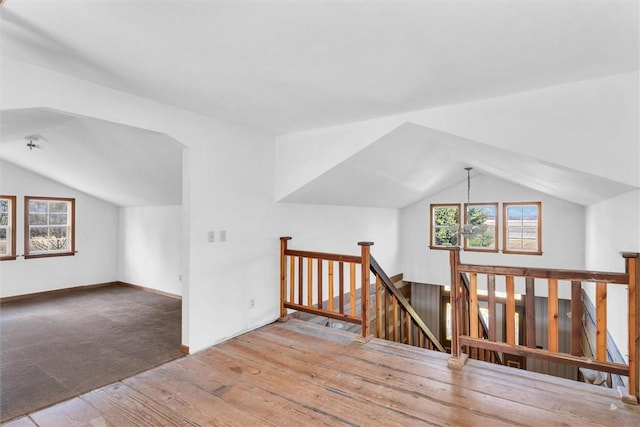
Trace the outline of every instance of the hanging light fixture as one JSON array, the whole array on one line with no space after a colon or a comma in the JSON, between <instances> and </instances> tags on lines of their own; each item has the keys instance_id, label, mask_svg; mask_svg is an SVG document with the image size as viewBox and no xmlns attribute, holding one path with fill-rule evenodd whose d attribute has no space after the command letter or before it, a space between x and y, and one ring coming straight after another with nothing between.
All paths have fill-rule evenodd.
<instances>
[{"instance_id":1,"label":"hanging light fixture","mask_svg":"<svg viewBox=\"0 0 640 427\"><path fill-rule=\"evenodd\" d=\"M467 223L460 225L458 231L460 235L464 238L471 238L481 234L486 230L487 226L483 224L484 225L474 225L468 222L470 218L467 218ZM463 168L467 171L467 211L470 204L470 171L474 168L470 167Z\"/></svg>"}]
</instances>

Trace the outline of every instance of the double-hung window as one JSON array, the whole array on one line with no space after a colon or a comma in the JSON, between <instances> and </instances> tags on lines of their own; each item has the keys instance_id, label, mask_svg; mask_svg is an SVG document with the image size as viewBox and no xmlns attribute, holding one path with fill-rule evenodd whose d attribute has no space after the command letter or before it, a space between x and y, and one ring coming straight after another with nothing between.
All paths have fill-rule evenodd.
<instances>
[{"instance_id":1,"label":"double-hung window","mask_svg":"<svg viewBox=\"0 0 640 427\"><path fill-rule=\"evenodd\" d=\"M434 249L446 249L458 246L458 232L460 221L460 204L431 204L431 242L430 247Z\"/></svg>"},{"instance_id":2,"label":"double-hung window","mask_svg":"<svg viewBox=\"0 0 640 427\"><path fill-rule=\"evenodd\" d=\"M464 239L464 250L494 252L498 252L498 203L465 203L465 224L470 224L476 232L472 237Z\"/></svg>"},{"instance_id":3,"label":"double-hung window","mask_svg":"<svg viewBox=\"0 0 640 427\"><path fill-rule=\"evenodd\" d=\"M16 196L0 195L0 260L16 260L16 234L15 230L16 220Z\"/></svg>"},{"instance_id":4,"label":"double-hung window","mask_svg":"<svg viewBox=\"0 0 640 427\"><path fill-rule=\"evenodd\" d=\"M25 258L73 255L75 251L75 199L65 198L35 197L26 196L25 201Z\"/></svg>"},{"instance_id":5,"label":"double-hung window","mask_svg":"<svg viewBox=\"0 0 640 427\"><path fill-rule=\"evenodd\" d=\"M520 202L518 203L503 203L503 210L504 225L503 234L503 253L509 253L542 255L541 232L541 223L542 219L541 208L541 202Z\"/></svg>"}]
</instances>

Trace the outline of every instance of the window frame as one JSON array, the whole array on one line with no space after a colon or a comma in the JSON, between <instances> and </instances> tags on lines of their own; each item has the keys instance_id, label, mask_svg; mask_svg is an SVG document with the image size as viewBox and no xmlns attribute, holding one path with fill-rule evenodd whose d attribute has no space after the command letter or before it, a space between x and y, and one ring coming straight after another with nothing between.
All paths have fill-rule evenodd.
<instances>
[{"instance_id":1,"label":"window frame","mask_svg":"<svg viewBox=\"0 0 640 427\"><path fill-rule=\"evenodd\" d=\"M430 204L430 243L429 248L439 250L450 250L453 248L458 248L460 240L460 235L458 231L460 225L461 215L461 205L458 203L436 203L434 204ZM435 222L434 224L435 217L434 212L436 208L445 208L443 207L456 208L458 212L457 218L456 231L456 245L452 246L444 246L435 244Z\"/></svg>"},{"instance_id":2,"label":"window frame","mask_svg":"<svg viewBox=\"0 0 640 427\"><path fill-rule=\"evenodd\" d=\"M472 246L468 245L469 238L463 238L463 249L466 251L487 252L491 252L495 253L499 252L499 242L498 238L499 228L499 206L498 202L492 202L480 203L474 202L472 203L464 203L463 207L464 211L464 224L466 224L468 220L468 211L469 207L479 207L490 206L494 208L495 212L494 237L494 241L493 248L488 247Z\"/></svg>"},{"instance_id":3,"label":"window frame","mask_svg":"<svg viewBox=\"0 0 640 427\"><path fill-rule=\"evenodd\" d=\"M17 258L16 249L16 196L10 195L0 195L0 199L9 200L9 208L8 212L9 216L9 223L6 227L8 228L7 237L10 239L8 247L8 255L4 255L0 256L0 261L14 260Z\"/></svg>"},{"instance_id":4,"label":"window frame","mask_svg":"<svg viewBox=\"0 0 640 427\"><path fill-rule=\"evenodd\" d=\"M503 202L503 224L502 228L503 238L503 247L502 252L506 254L535 255L542 255L542 212L541 201L535 202ZM536 250L514 249L509 249L508 243L509 239L508 232L508 227L509 221L507 212L508 208L514 206L537 206L537 228L536 232L537 246Z\"/></svg>"},{"instance_id":5,"label":"window frame","mask_svg":"<svg viewBox=\"0 0 640 427\"><path fill-rule=\"evenodd\" d=\"M75 249L75 224L76 220L75 203L75 198L55 197L25 196L24 201L24 259L40 258L64 256L74 256L76 252ZM29 219L29 203L34 200L50 202L53 201L62 201L70 203L70 210L68 213L71 217L68 225L70 235L68 249L67 251L43 252L31 253L29 248L30 236L30 229L31 225Z\"/></svg>"}]
</instances>

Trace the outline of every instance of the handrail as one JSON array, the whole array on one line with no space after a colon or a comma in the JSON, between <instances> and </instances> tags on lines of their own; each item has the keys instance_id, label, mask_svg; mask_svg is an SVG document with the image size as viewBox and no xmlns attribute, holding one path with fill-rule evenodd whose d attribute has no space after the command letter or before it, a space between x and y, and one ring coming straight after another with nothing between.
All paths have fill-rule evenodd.
<instances>
[{"instance_id":1,"label":"handrail","mask_svg":"<svg viewBox=\"0 0 640 427\"><path fill-rule=\"evenodd\" d=\"M428 347L444 352L444 348L374 258L370 254L371 242L358 242L361 249L361 256L309 251L296 250L288 248L289 237L281 237L280 292L280 310L281 318L286 318L288 309L296 310L360 325L362 335L366 340L370 334L371 319L374 312L371 308L377 308L375 336L388 338L386 322L389 316L389 306L384 304L386 294L391 297L393 340L422 346L426 343ZM370 272L376 276L375 302L371 305L370 282ZM336 279L338 283L337 302L335 285ZM385 324L383 334L382 329L383 317ZM384 296L381 291L382 288L387 292ZM417 339L413 341L414 331Z\"/></svg>"},{"instance_id":2,"label":"handrail","mask_svg":"<svg viewBox=\"0 0 640 427\"><path fill-rule=\"evenodd\" d=\"M640 376L638 369L640 362L640 300L638 293L640 286L640 254L632 253L621 254L625 260L625 273L496 266L464 264L460 263L459 249L455 248L450 251L452 318L452 366L461 366L456 360L462 360L461 348L465 346L551 361L608 372L629 377L628 395L620 389L624 402L637 403L640 398L639 392ZM628 289L628 313L629 365L607 361L607 285L626 285ZM477 337L478 317L470 314L465 320L465 296L461 276L464 272L470 274L470 282L476 283L479 275L486 275L489 313L489 338L485 339ZM596 360L583 357L580 350L582 306L581 291L583 282L593 282L596 290ZM534 306L535 290L534 279L541 279L547 281L549 338L546 349L537 348L535 340L535 311ZM571 294L571 353L559 352L558 307L558 286L569 282ZM516 345L515 338L514 316L515 312L514 287L516 278L524 278L526 287L525 295L526 325L526 345ZM506 288L506 342L496 342L496 299L495 295L496 275L504 279ZM473 302L477 300L476 287L471 286L469 300ZM470 311L474 304L469 304Z\"/></svg>"},{"instance_id":3,"label":"handrail","mask_svg":"<svg viewBox=\"0 0 640 427\"><path fill-rule=\"evenodd\" d=\"M280 313L282 318L286 317L287 309L291 309L361 325L363 337L367 335L369 321L368 298L363 297L368 293L369 270L363 266L368 266L370 242L358 242L361 249L361 256L297 250L289 249L287 243L292 237L281 237L280 270ZM334 271L335 263L338 263L338 294L339 302L335 308L334 300L335 294L334 290L335 278ZM325 301L324 266L327 272L327 308L323 307ZM359 264L361 269L359 286L358 287L356 269ZM348 286L346 289L345 272L345 263L348 267ZM356 303L359 295L360 304L359 311ZM348 295L348 307L345 307L345 300Z\"/></svg>"},{"instance_id":4,"label":"handrail","mask_svg":"<svg viewBox=\"0 0 640 427\"><path fill-rule=\"evenodd\" d=\"M422 334L424 334L439 351L444 352L446 351L439 341L423 321L403 295L393 283L388 276L374 258L371 255L370 262L371 271L378 277L379 277L386 290L396 299L401 308L407 312L412 321L419 329ZM380 296L376 294L376 298L380 298ZM380 316L378 312L378 319Z\"/></svg>"}]
</instances>

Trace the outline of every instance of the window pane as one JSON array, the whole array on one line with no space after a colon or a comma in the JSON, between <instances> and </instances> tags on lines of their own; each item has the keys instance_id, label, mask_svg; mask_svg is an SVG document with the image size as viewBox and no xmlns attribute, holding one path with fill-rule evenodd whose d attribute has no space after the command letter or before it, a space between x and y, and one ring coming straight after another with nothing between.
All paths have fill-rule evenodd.
<instances>
[{"instance_id":1,"label":"window pane","mask_svg":"<svg viewBox=\"0 0 640 427\"><path fill-rule=\"evenodd\" d=\"M46 213L48 210L48 205L46 201L31 200L30 202L29 200L29 212L32 213Z\"/></svg>"},{"instance_id":2,"label":"window pane","mask_svg":"<svg viewBox=\"0 0 640 427\"><path fill-rule=\"evenodd\" d=\"M49 207L49 211L52 212L66 213L68 210L69 203L65 201L58 201L56 202L50 202Z\"/></svg>"},{"instance_id":3,"label":"window pane","mask_svg":"<svg viewBox=\"0 0 640 427\"><path fill-rule=\"evenodd\" d=\"M5 256L10 254L8 252L9 248L9 242L7 237L8 235L6 226L2 228L0 228L0 256Z\"/></svg>"},{"instance_id":4,"label":"window pane","mask_svg":"<svg viewBox=\"0 0 640 427\"><path fill-rule=\"evenodd\" d=\"M49 216L45 213L46 214L29 214L29 224L32 225L47 225L48 217Z\"/></svg>"},{"instance_id":5,"label":"window pane","mask_svg":"<svg viewBox=\"0 0 640 427\"><path fill-rule=\"evenodd\" d=\"M9 214L7 213L2 212L1 214L0 212L0 226L7 226L8 224L9 218Z\"/></svg>"},{"instance_id":6,"label":"window pane","mask_svg":"<svg viewBox=\"0 0 640 427\"><path fill-rule=\"evenodd\" d=\"M8 214L9 210L9 200L5 199L0 199L0 213L7 214Z\"/></svg>"},{"instance_id":7,"label":"window pane","mask_svg":"<svg viewBox=\"0 0 640 427\"><path fill-rule=\"evenodd\" d=\"M67 220L69 216L65 213L63 214L50 214L49 217L49 223L52 225L64 225L68 224Z\"/></svg>"},{"instance_id":8,"label":"window pane","mask_svg":"<svg viewBox=\"0 0 640 427\"><path fill-rule=\"evenodd\" d=\"M25 196L25 202L28 209L28 224L24 225L28 228L29 240L25 255L27 259L30 253L40 256L73 254L75 247L74 242L73 217L75 209L75 199L64 199L44 198L38 199Z\"/></svg>"},{"instance_id":9,"label":"window pane","mask_svg":"<svg viewBox=\"0 0 640 427\"><path fill-rule=\"evenodd\" d=\"M47 251L49 246L48 241L48 228L44 227L33 227L28 231L30 232L29 245L29 251L39 252L40 251Z\"/></svg>"},{"instance_id":10,"label":"window pane","mask_svg":"<svg viewBox=\"0 0 640 427\"><path fill-rule=\"evenodd\" d=\"M472 225L479 234L467 239L465 247L473 249L495 249L497 246L496 231L495 229L496 223L497 203L488 205L471 205L467 206L466 222Z\"/></svg>"},{"instance_id":11,"label":"window pane","mask_svg":"<svg viewBox=\"0 0 640 427\"><path fill-rule=\"evenodd\" d=\"M536 252L541 251L539 239L539 204L524 204L522 205L506 206L506 235L505 250L514 250Z\"/></svg>"},{"instance_id":12,"label":"window pane","mask_svg":"<svg viewBox=\"0 0 640 427\"><path fill-rule=\"evenodd\" d=\"M446 247L454 247L458 245L458 232L459 210L458 206L432 206L432 221L433 243L435 246Z\"/></svg>"}]
</instances>

